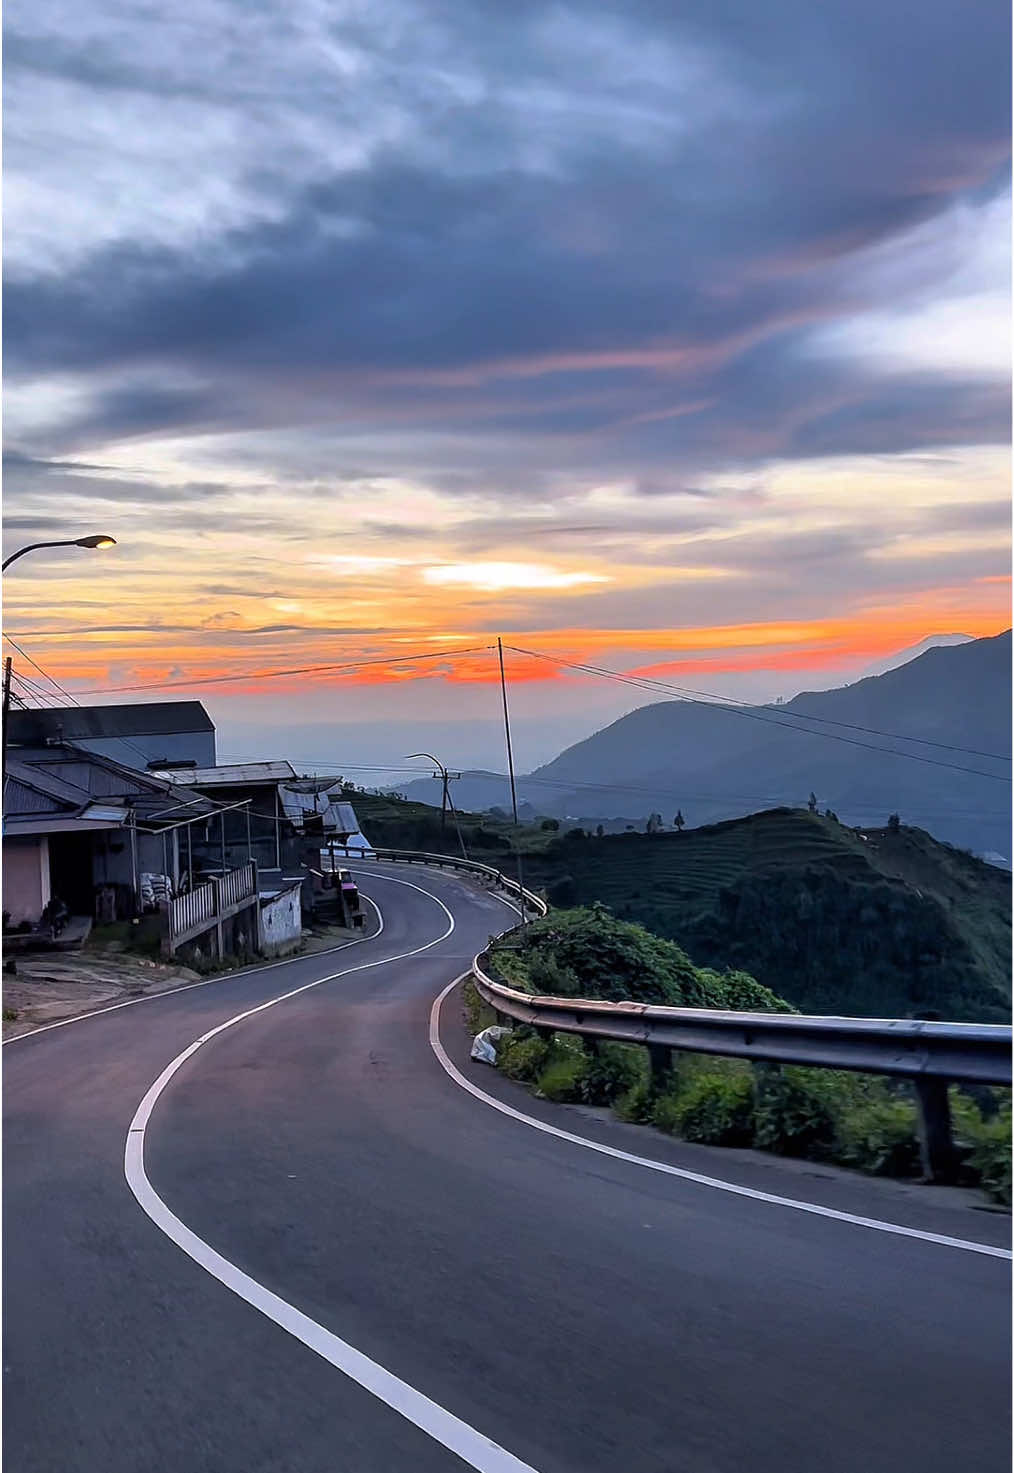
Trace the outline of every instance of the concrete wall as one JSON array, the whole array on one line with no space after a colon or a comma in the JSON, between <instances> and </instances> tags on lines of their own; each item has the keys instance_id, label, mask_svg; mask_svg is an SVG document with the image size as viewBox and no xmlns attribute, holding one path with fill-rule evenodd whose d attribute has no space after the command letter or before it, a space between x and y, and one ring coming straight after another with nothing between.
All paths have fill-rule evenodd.
<instances>
[{"instance_id":1,"label":"concrete wall","mask_svg":"<svg viewBox=\"0 0 1014 1473\"><path fill-rule=\"evenodd\" d=\"M9 913L12 925L26 921L37 922L50 898L50 878L48 840L46 836L30 837L5 837L3 844L2 908Z\"/></svg>"},{"instance_id":2,"label":"concrete wall","mask_svg":"<svg viewBox=\"0 0 1014 1473\"><path fill-rule=\"evenodd\" d=\"M182 733L131 735L127 737L89 737L75 738L74 745L110 758L126 766L143 771L147 763L166 760L168 764L194 761L198 767L213 767L216 762L215 732L201 731L192 733Z\"/></svg>"},{"instance_id":3,"label":"concrete wall","mask_svg":"<svg viewBox=\"0 0 1014 1473\"><path fill-rule=\"evenodd\" d=\"M261 904L261 918L262 948L265 954L273 956L286 954L297 949L301 941L302 925L301 884L297 883Z\"/></svg>"}]
</instances>

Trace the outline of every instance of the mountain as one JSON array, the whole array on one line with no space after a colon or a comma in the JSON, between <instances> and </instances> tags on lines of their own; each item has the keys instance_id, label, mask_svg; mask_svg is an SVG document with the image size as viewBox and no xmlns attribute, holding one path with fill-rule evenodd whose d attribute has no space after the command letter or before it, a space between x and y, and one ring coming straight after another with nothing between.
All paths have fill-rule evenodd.
<instances>
[{"instance_id":1,"label":"mountain","mask_svg":"<svg viewBox=\"0 0 1014 1473\"><path fill-rule=\"evenodd\" d=\"M676 699L640 707L518 780L518 799L539 813L588 821L625 818L641 823L654 810L670 825L678 808L692 827L778 805L805 806L812 791L820 804L851 824L884 823L891 812L954 845L1011 858L1011 633L932 648L901 666L835 690L803 693L783 704L755 708ZM468 809L510 808L509 786L504 776L479 771L465 774L453 787L455 804ZM439 802L438 784L409 784L407 795Z\"/></svg>"},{"instance_id":2,"label":"mountain","mask_svg":"<svg viewBox=\"0 0 1014 1473\"><path fill-rule=\"evenodd\" d=\"M883 674L915 659L932 648L945 647L971 642L973 637L965 634L940 634L925 638L917 644L887 657L868 667L863 673L863 678Z\"/></svg>"},{"instance_id":3,"label":"mountain","mask_svg":"<svg viewBox=\"0 0 1014 1473\"><path fill-rule=\"evenodd\" d=\"M640 922L656 933L679 942L699 965L746 970L803 1011L861 1016L908 1016L931 1012L958 1021L1008 1021L1011 1001L1011 877L915 828L870 828L857 833L837 822L805 811L778 809L679 833L630 833L600 838L569 834L525 855L526 882L545 887L552 903L565 907L602 901L618 916Z\"/></svg>"},{"instance_id":4,"label":"mountain","mask_svg":"<svg viewBox=\"0 0 1014 1473\"><path fill-rule=\"evenodd\" d=\"M554 793L552 804L538 805L554 813L610 814L659 811L669 822L677 805L693 826L776 804L804 805L812 790L821 809L830 809L849 823L883 823L891 812L953 844L1010 857L1011 634L930 650L899 668L836 690L804 693L781 706L733 708L679 700L642 707L571 748L519 784L525 796Z\"/></svg>"}]
</instances>

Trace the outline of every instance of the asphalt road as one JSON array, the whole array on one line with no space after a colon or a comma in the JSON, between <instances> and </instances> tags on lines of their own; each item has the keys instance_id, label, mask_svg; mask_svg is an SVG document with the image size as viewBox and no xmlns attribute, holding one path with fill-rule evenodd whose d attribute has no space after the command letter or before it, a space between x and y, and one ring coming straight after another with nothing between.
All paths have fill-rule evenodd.
<instances>
[{"instance_id":1,"label":"asphalt road","mask_svg":"<svg viewBox=\"0 0 1014 1473\"><path fill-rule=\"evenodd\" d=\"M183 1062L155 1103L144 1141L146 1177L171 1214L230 1267L476 1431L476 1466L500 1467L486 1437L540 1473L896 1472L1009 1469L1009 1262L736 1197L586 1150L506 1117L461 1089L442 1068L427 1040L431 1002L509 916L502 903L434 872L368 867L360 882L383 910L384 932L334 955L319 955L158 998L13 1042L4 1048L4 1454L10 1472L362 1473L449 1473L466 1465L453 1452L241 1298L185 1252L140 1208L124 1177L124 1142L141 1100L167 1065L197 1039L242 1011L349 967L360 968L296 995L217 1034ZM1005 1242L1007 1222L868 1183L778 1170L536 1102L468 1057L454 996L442 1008L441 1039L463 1075L529 1114L631 1150L772 1191L985 1243Z\"/></svg>"}]
</instances>

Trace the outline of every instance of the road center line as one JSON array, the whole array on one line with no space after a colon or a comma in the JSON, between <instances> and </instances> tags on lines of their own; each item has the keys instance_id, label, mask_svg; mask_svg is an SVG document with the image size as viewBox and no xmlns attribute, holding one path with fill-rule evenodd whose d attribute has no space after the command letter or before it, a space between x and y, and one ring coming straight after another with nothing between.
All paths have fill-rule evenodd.
<instances>
[{"instance_id":1,"label":"road center line","mask_svg":"<svg viewBox=\"0 0 1014 1473\"><path fill-rule=\"evenodd\" d=\"M164 1069L141 1100L127 1133L123 1168L129 1187L144 1212L182 1251L232 1292L480 1473L536 1473L530 1466L422 1394L259 1283L213 1249L172 1213L149 1182L144 1165L145 1132L158 1100L180 1067L211 1039L239 1023L326 982L424 953L455 931L454 916L437 896L411 882L378 875L381 879L413 889L433 900L447 916L447 928L430 942L400 954L354 966L296 988L262 1004L243 1011L196 1039Z\"/></svg>"},{"instance_id":2,"label":"road center line","mask_svg":"<svg viewBox=\"0 0 1014 1473\"><path fill-rule=\"evenodd\" d=\"M429 1041L438 1061L453 1081L474 1097L503 1114L536 1130L605 1156L706 1187L755 1200L770 1205L793 1210L888 1234L916 1239L939 1246L1009 1260L1012 1256L1010 1250L857 1215L824 1206L773 1194L634 1154L581 1136L528 1115L487 1093L467 1079L452 1062L440 1040L440 1015L443 1002L454 988L472 975L467 971L445 987L434 1001L430 1014Z\"/></svg>"}]
</instances>

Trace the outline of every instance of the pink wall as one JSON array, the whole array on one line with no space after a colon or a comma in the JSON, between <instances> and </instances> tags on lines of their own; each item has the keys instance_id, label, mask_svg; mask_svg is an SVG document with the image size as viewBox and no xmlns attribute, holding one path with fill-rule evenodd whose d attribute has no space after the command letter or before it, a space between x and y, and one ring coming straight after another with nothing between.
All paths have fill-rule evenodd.
<instances>
[{"instance_id":1,"label":"pink wall","mask_svg":"<svg viewBox=\"0 0 1014 1473\"><path fill-rule=\"evenodd\" d=\"M5 912L9 912L12 925L25 920L37 922L50 898L50 878L48 840L46 836L32 837L6 837L3 841L2 905Z\"/></svg>"}]
</instances>

